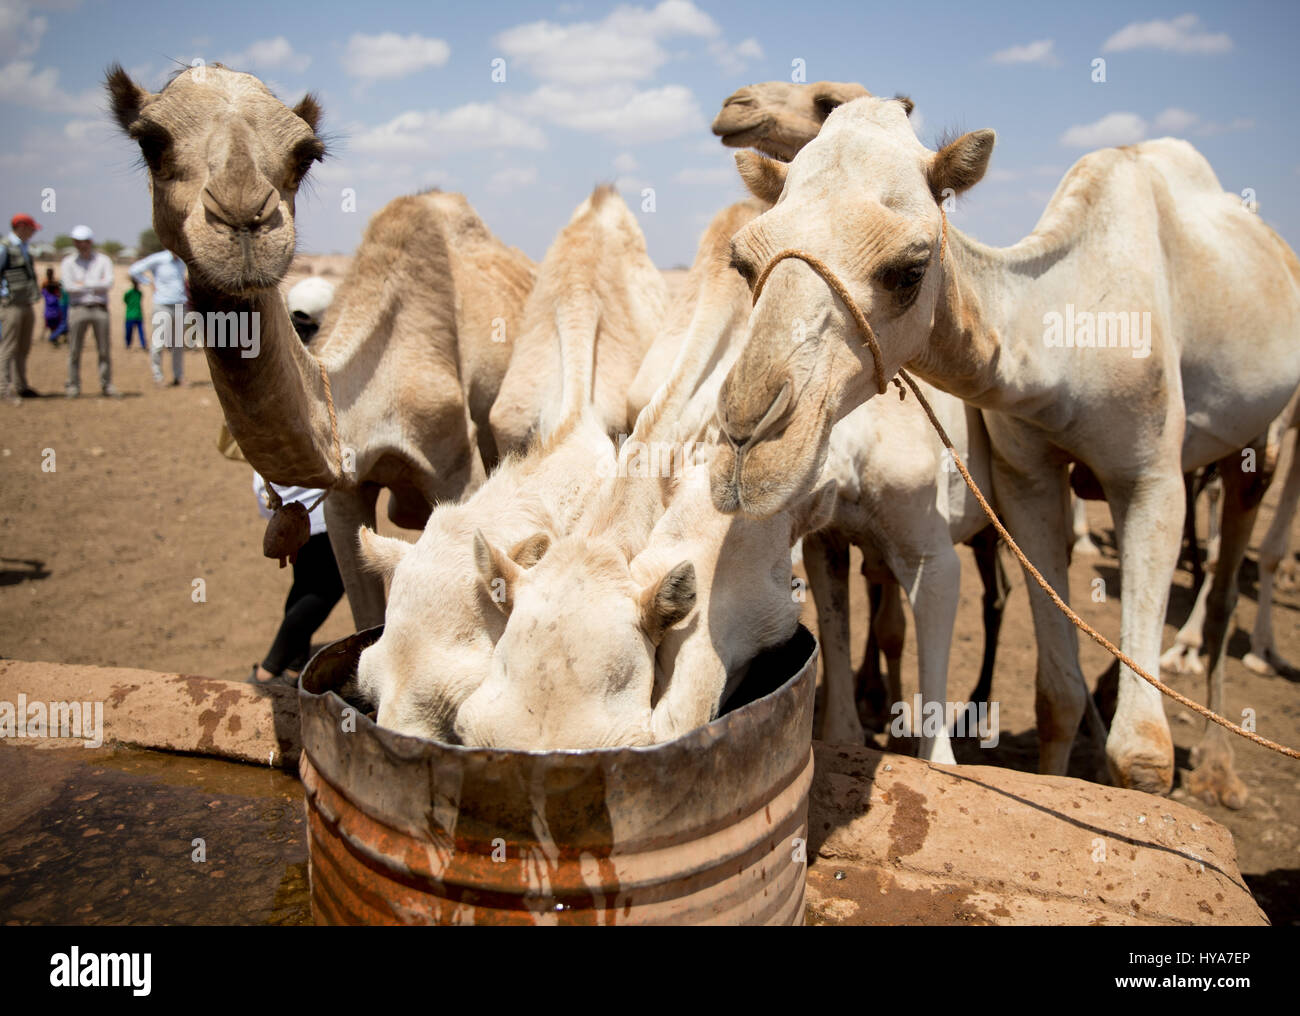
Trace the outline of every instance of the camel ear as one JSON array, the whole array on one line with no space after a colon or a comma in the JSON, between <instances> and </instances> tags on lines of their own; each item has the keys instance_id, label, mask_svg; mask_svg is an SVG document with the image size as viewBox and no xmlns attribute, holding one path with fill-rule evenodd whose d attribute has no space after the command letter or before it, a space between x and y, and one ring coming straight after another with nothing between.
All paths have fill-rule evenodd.
<instances>
[{"instance_id":1,"label":"camel ear","mask_svg":"<svg viewBox=\"0 0 1300 1016\"><path fill-rule=\"evenodd\" d=\"M474 536L474 559L479 576L492 600L504 614L509 614L513 603L515 586L524 569L514 562L509 556L487 541L481 531L476 529Z\"/></svg>"},{"instance_id":2,"label":"camel ear","mask_svg":"<svg viewBox=\"0 0 1300 1016\"><path fill-rule=\"evenodd\" d=\"M914 103L908 96L901 94L896 94L895 99L903 105L906 113L909 117L913 111L914 107Z\"/></svg>"},{"instance_id":3,"label":"camel ear","mask_svg":"<svg viewBox=\"0 0 1300 1016\"><path fill-rule=\"evenodd\" d=\"M646 587L642 592L640 599L641 626L652 643L658 646L667 630L688 615L695 606L696 598L696 578L693 563L684 560L670 570L661 580Z\"/></svg>"},{"instance_id":4,"label":"camel ear","mask_svg":"<svg viewBox=\"0 0 1300 1016\"><path fill-rule=\"evenodd\" d=\"M138 119L141 108L154 99L154 95L134 82L127 72L117 62L109 67L106 77L106 88L109 94L110 106L119 125L129 132L130 126Z\"/></svg>"},{"instance_id":5,"label":"camel ear","mask_svg":"<svg viewBox=\"0 0 1300 1016\"><path fill-rule=\"evenodd\" d=\"M541 559L549 548L551 540L549 535L544 532L539 532L516 544L509 552L509 558L523 569L531 568Z\"/></svg>"},{"instance_id":6,"label":"camel ear","mask_svg":"<svg viewBox=\"0 0 1300 1016\"><path fill-rule=\"evenodd\" d=\"M942 148L932 160L928 172L929 182L936 201L941 201L947 189L958 195L980 181L986 171L997 137L992 129L983 129L962 135Z\"/></svg>"},{"instance_id":7,"label":"camel ear","mask_svg":"<svg viewBox=\"0 0 1300 1016\"><path fill-rule=\"evenodd\" d=\"M314 134L317 132L318 126L322 113L321 107L315 94L308 92L293 110L292 112L306 122Z\"/></svg>"},{"instance_id":8,"label":"camel ear","mask_svg":"<svg viewBox=\"0 0 1300 1016\"><path fill-rule=\"evenodd\" d=\"M743 181L754 196L769 204L775 204L783 191L788 170L788 165L761 155L753 151L745 150L737 153L735 157L737 166Z\"/></svg>"},{"instance_id":9,"label":"camel ear","mask_svg":"<svg viewBox=\"0 0 1300 1016\"><path fill-rule=\"evenodd\" d=\"M400 563L412 549L412 544L397 538L381 536L363 525L358 531L358 536L361 564L365 570L379 574L389 580Z\"/></svg>"},{"instance_id":10,"label":"camel ear","mask_svg":"<svg viewBox=\"0 0 1300 1016\"><path fill-rule=\"evenodd\" d=\"M814 90L813 104L815 115L819 122L824 123L827 117L842 104L871 94L867 89L857 83L819 82L812 86Z\"/></svg>"},{"instance_id":11,"label":"camel ear","mask_svg":"<svg viewBox=\"0 0 1300 1016\"><path fill-rule=\"evenodd\" d=\"M791 545L808 533L822 528L830 523L834 514L837 500L837 483L833 480L828 480L799 505L795 512L791 533Z\"/></svg>"}]
</instances>

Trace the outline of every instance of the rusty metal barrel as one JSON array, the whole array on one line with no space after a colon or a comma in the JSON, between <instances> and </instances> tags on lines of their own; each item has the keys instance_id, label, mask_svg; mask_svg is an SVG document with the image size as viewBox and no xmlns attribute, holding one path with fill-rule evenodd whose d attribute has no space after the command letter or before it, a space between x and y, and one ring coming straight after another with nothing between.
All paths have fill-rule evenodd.
<instances>
[{"instance_id":1,"label":"rusty metal barrel","mask_svg":"<svg viewBox=\"0 0 1300 1016\"><path fill-rule=\"evenodd\" d=\"M359 653L378 638L383 628L365 630L322 649L303 671L299 687L313 915L318 924L802 924L804 911L808 796L813 774L811 735L817 644L802 626L788 643L755 659L743 684L716 720L672 741L645 747L539 752L473 748L402 735L375 725L363 704L340 697L355 673Z\"/></svg>"}]
</instances>

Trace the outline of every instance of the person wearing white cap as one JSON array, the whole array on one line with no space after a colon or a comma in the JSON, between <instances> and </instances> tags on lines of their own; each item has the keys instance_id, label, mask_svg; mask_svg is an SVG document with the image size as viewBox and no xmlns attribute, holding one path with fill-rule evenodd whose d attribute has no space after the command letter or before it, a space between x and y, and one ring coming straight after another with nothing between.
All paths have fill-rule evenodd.
<instances>
[{"instance_id":1,"label":"person wearing white cap","mask_svg":"<svg viewBox=\"0 0 1300 1016\"><path fill-rule=\"evenodd\" d=\"M95 251L92 230L84 225L78 225L70 232L77 252L65 257L61 264L61 281L69 300L69 368L66 394L70 399L80 395L80 360L85 333L88 329L93 331L98 351L100 385L103 396L120 397L120 393L111 383L111 356L109 333L108 295L113 283L113 266L107 255Z\"/></svg>"}]
</instances>

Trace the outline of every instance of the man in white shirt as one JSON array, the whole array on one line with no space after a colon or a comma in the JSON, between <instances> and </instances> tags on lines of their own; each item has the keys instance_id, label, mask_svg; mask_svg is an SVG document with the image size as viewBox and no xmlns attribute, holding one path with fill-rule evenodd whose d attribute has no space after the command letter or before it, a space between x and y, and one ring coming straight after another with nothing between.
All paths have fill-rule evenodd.
<instances>
[{"instance_id":1,"label":"man in white shirt","mask_svg":"<svg viewBox=\"0 0 1300 1016\"><path fill-rule=\"evenodd\" d=\"M142 286L148 283L148 276L152 275L153 289L151 323L151 366L155 383L161 385L165 381L162 369L162 350L170 345L172 352L173 386L179 386L183 378L183 358L184 346L182 341L187 293L184 262L171 251L162 250L137 261L129 267L130 277Z\"/></svg>"},{"instance_id":2,"label":"man in white shirt","mask_svg":"<svg viewBox=\"0 0 1300 1016\"><path fill-rule=\"evenodd\" d=\"M14 215L11 224L11 232L0 241L0 402L11 405L21 405L21 399L38 395L27 385L26 364L35 325L33 304L41 300L41 293L27 243L41 227L27 214Z\"/></svg>"},{"instance_id":3,"label":"man in white shirt","mask_svg":"<svg viewBox=\"0 0 1300 1016\"><path fill-rule=\"evenodd\" d=\"M77 252L65 257L61 265L61 283L68 296L69 369L66 393L70 399L80 395L80 361L85 332L89 329L93 331L97 347L101 390L105 397L120 397L120 392L111 384L111 353L109 339L108 295L113 283L113 266L107 255L94 250L92 229L84 225L78 225L70 232Z\"/></svg>"}]
</instances>

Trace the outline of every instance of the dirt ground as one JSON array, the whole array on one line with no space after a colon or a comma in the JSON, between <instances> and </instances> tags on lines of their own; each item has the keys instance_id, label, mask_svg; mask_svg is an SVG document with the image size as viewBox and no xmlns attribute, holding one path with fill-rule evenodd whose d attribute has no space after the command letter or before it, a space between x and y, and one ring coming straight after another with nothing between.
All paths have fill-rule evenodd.
<instances>
[{"instance_id":1,"label":"dirt ground","mask_svg":"<svg viewBox=\"0 0 1300 1016\"><path fill-rule=\"evenodd\" d=\"M144 351L122 349L121 295L126 271L120 267L111 305L114 382L127 396L119 401L99 398L93 344L83 354L81 399L64 400L67 348L53 349L38 333L29 362L29 382L48 397L0 409L0 657L127 666L241 679L270 646L291 576L260 555L263 526L254 501L249 467L223 459L214 448L221 415L202 354L187 352L185 386L155 388ZM1246 880L1274 923L1300 923L1300 765L1242 741L1236 747L1237 769L1251 795L1241 812L1206 806L1176 787L1173 795L1226 825L1234 834ZM958 745L958 761L1033 770L1036 766L1033 702L1034 643L1023 579L1017 569L1001 638L994 696L1000 703L1001 743L988 751L966 743ZM1256 677L1241 664L1255 617L1256 575L1252 543L1229 651L1226 713L1234 719L1253 708L1260 733L1284 744L1300 745L1300 689L1294 679ZM1076 609L1101 632L1119 639L1119 593L1098 604L1086 596L1090 580L1099 575L1113 592L1118 589L1114 536L1105 504L1090 504L1090 525L1103 555L1075 561L1070 574ZM979 583L969 553L963 548L962 596L951 666L949 699L961 700L976 683L982 644ZM1291 661L1300 663L1300 594L1278 596L1274 621L1279 649ZM1202 720L1167 701L1180 770L1201 733ZM1163 643L1168 646L1191 606L1190 574L1178 571ZM343 600L317 635L322 643L352 632L351 616ZM347 258L305 259L288 284L312 268L337 282ZM1080 648L1085 672L1093 681L1109 664L1103 650L1085 640ZM1175 688L1203 702L1204 679L1165 675ZM904 662L904 695L916 691L915 645L910 639ZM855 582L854 639L865 630L865 595ZM1071 774L1088 776L1095 761L1080 750ZM1273 490L1255 528L1260 537L1271 518ZM381 530L393 532L380 505ZM815 630L811 602L804 620Z\"/></svg>"}]
</instances>

